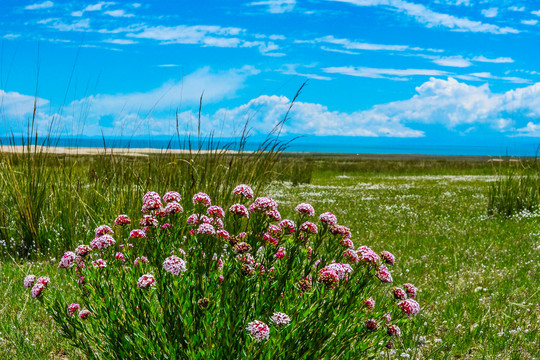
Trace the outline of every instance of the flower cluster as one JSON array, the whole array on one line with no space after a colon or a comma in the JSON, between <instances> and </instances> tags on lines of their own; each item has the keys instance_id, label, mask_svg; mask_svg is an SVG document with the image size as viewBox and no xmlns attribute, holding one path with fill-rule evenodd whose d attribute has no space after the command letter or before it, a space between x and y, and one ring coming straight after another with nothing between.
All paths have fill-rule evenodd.
<instances>
[{"instance_id":1,"label":"flower cluster","mask_svg":"<svg viewBox=\"0 0 540 360\"><path fill-rule=\"evenodd\" d=\"M154 286L155 280L153 275L151 274L145 274L140 277L137 282L137 287L140 288L146 288L152 286Z\"/></svg>"},{"instance_id":2,"label":"flower cluster","mask_svg":"<svg viewBox=\"0 0 540 360\"><path fill-rule=\"evenodd\" d=\"M289 324L291 320L289 316L284 313L278 312L274 312L271 318L272 321L275 325L280 326L285 326Z\"/></svg>"},{"instance_id":3,"label":"flower cluster","mask_svg":"<svg viewBox=\"0 0 540 360\"><path fill-rule=\"evenodd\" d=\"M207 194L200 192L196 194L195 194L192 199L193 204L197 205L210 206L211 204L211 198Z\"/></svg>"},{"instance_id":4,"label":"flower cluster","mask_svg":"<svg viewBox=\"0 0 540 360\"><path fill-rule=\"evenodd\" d=\"M254 321L247 324L249 325L245 328L253 338L258 342L260 342L269 338L270 333L270 329L268 325L261 321L257 320Z\"/></svg>"},{"instance_id":5,"label":"flower cluster","mask_svg":"<svg viewBox=\"0 0 540 360\"><path fill-rule=\"evenodd\" d=\"M245 197L247 199L252 199L254 194L254 193L250 186L249 186L245 184L240 184L234 188L233 193L235 195L237 195Z\"/></svg>"},{"instance_id":6,"label":"flower cluster","mask_svg":"<svg viewBox=\"0 0 540 360\"><path fill-rule=\"evenodd\" d=\"M90 243L90 247L93 249L103 250L115 244L116 242L112 236L108 234L105 234L100 236L93 239Z\"/></svg>"},{"instance_id":7,"label":"flower cluster","mask_svg":"<svg viewBox=\"0 0 540 360\"><path fill-rule=\"evenodd\" d=\"M315 211L312 205L308 203L300 203L295 207L295 211L299 212L300 214L309 216L313 216L315 215Z\"/></svg>"},{"instance_id":8,"label":"flower cluster","mask_svg":"<svg viewBox=\"0 0 540 360\"><path fill-rule=\"evenodd\" d=\"M178 204L181 200L181 196L178 192L174 191L169 191L163 195L163 201L167 203L172 202L178 202Z\"/></svg>"},{"instance_id":9,"label":"flower cluster","mask_svg":"<svg viewBox=\"0 0 540 360\"><path fill-rule=\"evenodd\" d=\"M269 197L258 197L249 207L249 211L250 213L259 212L264 212L272 210L277 210L278 205L276 201Z\"/></svg>"},{"instance_id":10,"label":"flower cluster","mask_svg":"<svg viewBox=\"0 0 540 360\"><path fill-rule=\"evenodd\" d=\"M41 295L43 291L47 286L50 282L50 279L47 277L43 277L43 276L36 279L37 278L33 275L28 275L24 280L24 287L28 289L31 288L31 294L32 298L37 298Z\"/></svg>"},{"instance_id":11,"label":"flower cluster","mask_svg":"<svg viewBox=\"0 0 540 360\"><path fill-rule=\"evenodd\" d=\"M118 226L126 226L130 224L131 222L130 218L126 215L124 214L120 214L122 215L118 215L118 216L115 220L115 225Z\"/></svg>"},{"instance_id":12,"label":"flower cluster","mask_svg":"<svg viewBox=\"0 0 540 360\"><path fill-rule=\"evenodd\" d=\"M177 256L173 255L171 256L166 258L164 262L163 263L163 269L173 275L178 275L182 272L183 272L187 271L186 262Z\"/></svg>"}]
</instances>

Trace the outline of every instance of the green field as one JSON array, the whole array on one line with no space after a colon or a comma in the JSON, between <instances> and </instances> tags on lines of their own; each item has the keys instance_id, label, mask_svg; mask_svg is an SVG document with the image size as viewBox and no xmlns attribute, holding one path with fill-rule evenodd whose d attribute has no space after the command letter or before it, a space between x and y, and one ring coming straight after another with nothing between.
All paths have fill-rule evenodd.
<instances>
[{"instance_id":1,"label":"green field","mask_svg":"<svg viewBox=\"0 0 540 360\"><path fill-rule=\"evenodd\" d=\"M394 351L381 354L381 359L540 359L540 210L518 212L509 218L488 217L488 191L497 177L497 170L484 159L387 158L284 156L274 167L260 186L284 207L291 208L303 201L311 202L318 214L329 210L338 216L339 223L351 228L355 246L368 245L376 251L389 250L397 259L393 272L395 284L414 283L420 290L418 300L422 309ZM45 187L46 199L42 210L46 226L40 230L49 240L50 250L40 249L43 255L21 260L12 251L21 233L16 206L9 203L6 184L1 190L4 197L1 235L11 237L2 241L0 273L0 359L76 359L81 357L59 335L53 323L39 305L21 285L27 273L48 274L54 284L67 293L74 285L65 273L56 269L58 255L64 250L58 243L70 244L91 241L93 228L101 222L111 222L120 211L136 214L140 195L149 190L164 190L192 191L184 180L175 180L169 158L155 161L162 167L158 174L153 172L147 159L128 160L136 164L125 164L123 159L115 159L123 177L119 179L109 177L114 172L91 165L105 160L88 159L84 161L69 159L56 160L44 166L61 174L58 186L72 180L68 188L75 186L80 190L55 195L49 187ZM54 203L52 196L63 198ZM8 170L3 166L4 179ZM105 180L101 172L109 174ZM80 228L73 221L81 221ZM240 174L234 178L246 179Z\"/></svg>"}]
</instances>

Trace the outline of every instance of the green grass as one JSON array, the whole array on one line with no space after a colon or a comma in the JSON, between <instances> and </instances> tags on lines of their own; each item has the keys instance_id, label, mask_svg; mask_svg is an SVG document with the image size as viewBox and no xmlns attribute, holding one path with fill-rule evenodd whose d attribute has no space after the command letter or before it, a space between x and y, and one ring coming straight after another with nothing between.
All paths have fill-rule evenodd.
<instances>
[{"instance_id":1,"label":"green grass","mask_svg":"<svg viewBox=\"0 0 540 360\"><path fill-rule=\"evenodd\" d=\"M276 169L286 169L278 182L271 183L268 192L286 208L303 201L311 202L318 213L330 210L338 216L339 222L352 228L354 245L367 245L378 251L385 249L394 253L398 261L393 273L396 286L409 281L420 288L418 300L422 307L421 313L415 320L415 330L404 334L402 343L391 358L400 358L402 352L419 359L540 359L540 270L540 212L519 213L508 218L487 216L490 188L497 178L491 166L484 161L442 161L430 159L390 160L318 158L308 162L305 158L285 158L276 164ZM151 160L118 158L116 168L100 170L97 166L103 158L65 159L75 165L65 168L60 161L48 165L61 171L73 170L71 188L80 190L56 195L49 188L47 196L64 196L55 205L61 213L68 207L67 215L58 215L47 219L47 234L60 233L53 241L62 241L67 226L73 234L88 243L94 226L101 221L109 222L122 210L137 210L142 191L155 189L162 192L184 183L172 181L175 173L164 159L156 159L159 176L153 176ZM64 342L45 313L22 287L22 279L29 272L49 275L54 283L66 292L70 291L63 273L55 269L56 261L31 263L26 260L10 260L5 250L4 260L0 265L0 333L0 359L77 359L79 354ZM4 212L5 226L14 239L18 234L11 212ZM124 186L121 199L115 199L120 185ZM185 187L178 187L179 192L186 191ZM58 256L51 253L43 258ZM269 173L269 180L276 177Z\"/></svg>"}]
</instances>

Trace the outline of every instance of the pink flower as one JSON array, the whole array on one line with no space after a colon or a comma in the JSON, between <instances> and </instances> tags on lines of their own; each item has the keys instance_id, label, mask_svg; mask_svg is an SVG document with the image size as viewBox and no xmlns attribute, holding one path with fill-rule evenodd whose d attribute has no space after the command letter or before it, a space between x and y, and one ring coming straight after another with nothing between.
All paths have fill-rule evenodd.
<instances>
[{"instance_id":1,"label":"pink flower","mask_svg":"<svg viewBox=\"0 0 540 360\"><path fill-rule=\"evenodd\" d=\"M218 218L212 218L211 222L209 223L212 224L215 228L219 229L223 229L224 228L224 224L222 219Z\"/></svg>"},{"instance_id":2,"label":"pink flower","mask_svg":"<svg viewBox=\"0 0 540 360\"><path fill-rule=\"evenodd\" d=\"M400 307L403 312L409 317L416 315L419 312L420 308L419 303L412 299L407 299L399 302L398 302L397 306Z\"/></svg>"},{"instance_id":3,"label":"pink flower","mask_svg":"<svg viewBox=\"0 0 540 360\"><path fill-rule=\"evenodd\" d=\"M399 327L395 325L391 325L387 327L387 333L389 336L396 337L400 337L401 335L401 331Z\"/></svg>"},{"instance_id":4,"label":"pink flower","mask_svg":"<svg viewBox=\"0 0 540 360\"><path fill-rule=\"evenodd\" d=\"M249 325L245 328L249 333L257 342L261 342L262 340L266 340L269 338L270 330L269 326L261 321L256 320L254 321L247 324Z\"/></svg>"},{"instance_id":5,"label":"pink flower","mask_svg":"<svg viewBox=\"0 0 540 360\"><path fill-rule=\"evenodd\" d=\"M406 289L405 290L410 298L415 298L417 295L417 290L415 286L409 283L407 283L402 286Z\"/></svg>"},{"instance_id":6,"label":"pink flower","mask_svg":"<svg viewBox=\"0 0 540 360\"><path fill-rule=\"evenodd\" d=\"M278 259L280 259L280 260L284 258L285 254L285 253L281 251L277 251L279 252L276 252L274 256Z\"/></svg>"},{"instance_id":7,"label":"pink flower","mask_svg":"<svg viewBox=\"0 0 540 360\"><path fill-rule=\"evenodd\" d=\"M134 265L137 266L144 263L149 263L149 261L147 257L143 256L139 257L137 257L134 261Z\"/></svg>"},{"instance_id":8,"label":"pink flower","mask_svg":"<svg viewBox=\"0 0 540 360\"><path fill-rule=\"evenodd\" d=\"M140 288L146 288L152 286L154 286L155 280L153 275L151 274L145 274L140 277L137 282L137 287Z\"/></svg>"},{"instance_id":9,"label":"pink flower","mask_svg":"<svg viewBox=\"0 0 540 360\"><path fill-rule=\"evenodd\" d=\"M105 225L100 225L99 227L95 229L95 237L99 237L106 234L114 234L114 232L109 226Z\"/></svg>"},{"instance_id":10,"label":"pink flower","mask_svg":"<svg viewBox=\"0 0 540 360\"><path fill-rule=\"evenodd\" d=\"M211 205L211 201L210 197L207 194L200 192L196 194L195 194L192 199L193 204L198 205L210 206Z\"/></svg>"},{"instance_id":11,"label":"pink flower","mask_svg":"<svg viewBox=\"0 0 540 360\"><path fill-rule=\"evenodd\" d=\"M76 313L74 312L78 312L80 308L80 305L77 303L72 303L67 307L67 311L70 316L72 316Z\"/></svg>"},{"instance_id":12,"label":"pink flower","mask_svg":"<svg viewBox=\"0 0 540 360\"><path fill-rule=\"evenodd\" d=\"M376 331L379 327L379 325L377 321L373 319L369 319L365 322L366 328L370 331Z\"/></svg>"},{"instance_id":13,"label":"pink flower","mask_svg":"<svg viewBox=\"0 0 540 360\"><path fill-rule=\"evenodd\" d=\"M224 281L225 280L223 275L219 275L218 280L219 284L222 284Z\"/></svg>"},{"instance_id":14,"label":"pink flower","mask_svg":"<svg viewBox=\"0 0 540 360\"><path fill-rule=\"evenodd\" d=\"M79 245L76 249L75 251L76 255L83 257L87 256L91 251L91 247L87 245Z\"/></svg>"},{"instance_id":15,"label":"pink flower","mask_svg":"<svg viewBox=\"0 0 540 360\"><path fill-rule=\"evenodd\" d=\"M293 234L296 230L296 225L293 220L285 219L279 223L279 225L285 233Z\"/></svg>"},{"instance_id":16,"label":"pink flower","mask_svg":"<svg viewBox=\"0 0 540 360\"><path fill-rule=\"evenodd\" d=\"M350 248L343 253L343 255L349 263L350 263L354 264L359 262L360 261L358 256L356 252Z\"/></svg>"},{"instance_id":17,"label":"pink flower","mask_svg":"<svg viewBox=\"0 0 540 360\"><path fill-rule=\"evenodd\" d=\"M393 282L392 276L391 275L386 265L382 264L377 268L375 272L375 276L382 282L386 283L390 283Z\"/></svg>"},{"instance_id":18,"label":"pink flower","mask_svg":"<svg viewBox=\"0 0 540 360\"><path fill-rule=\"evenodd\" d=\"M239 254L243 254L252 250L252 246L245 242L238 242L233 248L234 252Z\"/></svg>"},{"instance_id":19,"label":"pink flower","mask_svg":"<svg viewBox=\"0 0 540 360\"><path fill-rule=\"evenodd\" d=\"M145 194L142 199L144 203L150 200L160 200L160 197L158 193L156 192L150 191Z\"/></svg>"},{"instance_id":20,"label":"pink flower","mask_svg":"<svg viewBox=\"0 0 540 360\"><path fill-rule=\"evenodd\" d=\"M275 325L280 326L285 326L289 324L290 322L290 317L284 313L278 312L274 312L271 318L272 321Z\"/></svg>"},{"instance_id":21,"label":"pink flower","mask_svg":"<svg viewBox=\"0 0 540 360\"><path fill-rule=\"evenodd\" d=\"M395 299L399 300L403 300L407 298L407 295L405 291L401 288L396 288L392 289L392 291L393 294Z\"/></svg>"},{"instance_id":22,"label":"pink flower","mask_svg":"<svg viewBox=\"0 0 540 360\"><path fill-rule=\"evenodd\" d=\"M359 257L362 261L370 262L374 265L376 265L379 260L379 256L370 248L366 246L361 246L358 250L357 248L357 253Z\"/></svg>"},{"instance_id":23,"label":"pink flower","mask_svg":"<svg viewBox=\"0 0 540 360\"><path fill-rule=\"evenodd\" d=\"M106 234L99 237L93 239L90 243L90 247L94 249L103 250L115 244L116 242L112 236L108 234Z\"/></svg>"},{"instance_id":24,"label":"pink flower","mask_svg":"<svg viewBox=\"0 0 540 360\"><path fill-rule=\"evenodd\" d=\"M87 319L91 314L92 313L88 310L84 309L79 312L79 318L83 320Z\"/></svg>"},{"instance_id":25,"label":"pink flower","mask_svg":"<svg viewBox=\"0 0 540 360\"><path fill-rule=\"evenodd\" d=\"M182 272L183 272L187 271L186 262L177 256L173 255L165 259L163 265L163 269L168 272L172 274L177 276Z\"/></svg>"},{"instance_id":26,"label":"pink flower","mask_svg":"<svg viewBox=\"0 0 540 360\"><path fill-rule=\"evenodd\" d=\"M59 267L62 268L70 268L74 265L74 261L76 257L76 255L74 252L68 251L69 252L65 252L59 264Z\"/></svg>"},{"instance_id":27,"label":"pink flower","mask_svg":"<svg viewBox=\"0 0 540 360\"><path fill-rule=\"evenodd\" d=\"M344 248L353 249L354 247L354 245L351 239L347 238L343 238L340 242L342 246L346 247Z\"/></svg>"},{"instance_id":28,"label":"pink flower","mask_svg":"<svg viewBox=\"0 0 540 360\"><path fill-rule=\"evenodd\" d=\"M179 203L175 201L172 201L168 203L165 208L165 213L168 214L175 214L183 212L183 208L182 207Z\"/></svg>"},{"instance_id":29,"label":"pink flower","mask_svg":"<svg viewBox=\"0 0 540 360\"><path fill-rule=\"evenodd\" d=\"M270 226L269 224L268 233L271 235L276 236L280 236L282 232L281 226L272 224Z\"/></svg>"},{"instance_id":30,"label":"pink flower","mask_svg":"<svg viewBox=\"0 0 540 360\"><path fill-rule=\"evenodd\" d=\"M380 255L380 256L386 264L393 266L395 262L395 256L391 253L387 251L382 251Z\"/></svg>"},{"instance_id":31,"label":"pink flower","mask_svg":"<svg viewBox=\"0 0 540 360\"><path fill-rule=\"evenodd\" d=\"M247 233L246 232L242 232L237 235L237 239L242 240L246 238L247 237Z\"/></svg>"},{"instance_id":32,"label":"pink flower","mask_svg":"<svg viewBox=\"0 0 540 360\"><path fill-rule=\"evenodd\" d=\"M32 298L36 298L40 296L42 292L45 288L46 287L44 284L40 283L35 283L37 284L34 284L31 290L31 294Z\"/></svg>"},{"instance_id":33,"label":"pink flower","mask_svg":"<svg viewBox=\"0 0 540 360\"><path fill-rule=\"evenodd\" d=\"M225 215L224 210L219 206L216 205L208 207L207 212L208 216L223 218Z\"/></svg>"},{"instance_id":34,"label":"pink flower","mask_svg":"<svg viewBox=\"0 0 540 360\"><path fill-rule=\"evenodd\" d=\"M39 277L36 281L36 283L42 284L42 285L46 286L50 283L50 279L47 277L41 276L43 277Z\"/></svg>"},{"instance_id":35,"label":"pink flower","mask_svg":"<svg viewBox=\"0 0 540 360\"><path fill-rule=\"evenodd\" d=\"M105 260L101 259L96 259L98 260L92 261L93 268L99 268L99 269L107 267L107 264Z\"/></svg>"},{"instance_id":36,"label":"pink flower","mask_svg":"<svg viewBox=\"0 0 540 360\"><path fill-rule=\"evenodd\" d=\"M270 220L278 222L282 220L281 215L278 210L268 210L266 213L266 214Z\"/></svg>"},{"instance_id":37,"label":"pink flower","mask_svg":"<svg viewBox=\"0 0 540 360\"><path fill-rule=\"evenodd\" d=\"M209 224L205 223L203 223L198 227L197 232L199 234L215 235L216 233L216 232L213 226Z\"/></svg>"},{"instance_id":38,"label":"pink flower","mask_svg":"<svg viewBox=\"0 0 540 360\"><path fill-rule=\"evenodd\" d=\"M229 238L229 234L226 230L222 229L220 229L216 231L216 233L217 237L222 239L227 240Z\"/></svg>"},{"instance_id":39,"label":"pink flower","mask_svg":"<svg viewBox=\"0 0 540 360\"><path fill-rule=\"evenodd\" d=\"M348 275L353 271L352 267L348 264L340 263L331 263L324 268L329 269L331 269L335 271L338 276L339 280L345 280L345 282L348 278Z\"/></svg>"},{"instance_id":40,"label":"pink flower","mask_svg":"<svg viewBox=\"0 0 540 360\"><path fill-rule=\"evenodd\" d=\"M32 288L35 283L36 283L36 276L34 275L29 275L25 277L24 282L24 287L28 289Z\"/></svg>"},{"instance_id":41,"label":"pink flower","mask_svg":"<svg viewBox=\"0 0 540 360\"><path fill-rule=\"evenodd\" d=\"M296 211L303 215L313 216L315 215L315 211L312 205L308 203L304 202L299 204L295 207L295 211Z\"/></svg>"},{"instance_id":42,"label":"pink flower","mask_svg":"<svg viewBox=\"0 0 540 360\"><path fill-rule=\"evenodd\" d=\"M143 205L143 213L145 213L149 210L158 210L162 208L163 206L160 199L158 198L149 198L151 199L146 200Z\"/></svg>"},{"instance_id":43,"label":"pink flower","mask_svg":"<svg viewBox=\"0 0 540 360\"><path fill-rule=\"evenodd\" d=\"M142 219L140 221L140 226L146 227L157 226L158 226L159 223L157 219L151 215L143 215Z\"/></svg>"},{"instance_id":44,"label":"pink flower","mask_svg":"<svg viewBox=\"0 0 540 360\"><path fill-rule=\"evenodd\" d=\"M375 300L371 297L367 299L362 302L366 305L369 310L373 310L375 306Z\"/></svg>"},{"instance_id":45,"label":"pink flower","mask_svg":"<svg viewBox=\"0 0 540 360\"><path fill-rule=\"evenodd\" d=\"M181 200L181 196L178 192L174 191L169 191L163 195L163 201L167 203L172 202L174 201L179 203Z\"/></svg>"},{"instance_id":46,"label":"pink flower","mask_svg":"<svg viewBox=\"0 0 540 360\"><path fill-rule=\"evenodd\" d=\"M276 246L279 244L279 240L275 238L271 235L268 233L264 233L263 238L265 244L270 244Z\"/></svg>"},{"instance_id":47,"label":"pink flower","mask_svg":"<svg viewBox=\"0 0 540 360\"><path fill-rule=\"evenodd\" d=\"M317 225L311 222L305 222L301 225L299 230L306 233L317 234L318 232L318 230Z\"/></svg>"},{"instance_id":48,"label":"pink flower","mask_svg":"<svg viewBox=\"0 0 540 360\"><path fill-rule=\"evenodd\" d=\"M334 235L341 236L345 238L349 238L351 237L351 233L350 229L342 225L333 225L329 227L329 229L330 233Z\"/></svg>"},{"instance_id":49,"label":"pink flower","mask_svg":"<svg viewBox=\"0 0 540 360\"><path fill-rule=\"evenodd\" d=\"M390 314L388 313L384 315L383 314L382 319L386 322L384 323L389 323L392 319Z\"/></svg>"},{"instance_id":50,"label":"pink flower","mask_svg":"<svg viewBox=\"0 0 540 360\"><path fill-rule=\"evenodd\" d=\"M133 239L134 238L145 238L146 236L145 232L143 230L139 229L135 229L130 232L129 238Z\"/></svg>"},{"instance_id":51,"label":"pink flower","mask_svg":"<svg viewBox=\"0 0 540 360\"><path fill-rule=\"evenodd\" d=\"M121 252L116 252L115 256L116 260L123 262L125 262L125 257L123 253Z\"/></svg>"},{"instance_id":52,"label":"pink flower","mask_svg":"<svg viewBox=\"0 0 540 360\"><path fill-rule=\"evenodd\" d=\"M324 223L330 226L337 225L337 219L335 215L330 212L324 212L326 213L322 213L319 217L319 220Z\"/></svg>"},{"instance_id":53,"label":"pink flower","mask_svg":"<svg viewBox=\"0 0 540 360\"><path fill-rule=\"evenodd\" d=\"M249 217L249 213L247 207L242 204L233 204L229 209L230 212L241 217Z\"/></svg>"},{"instance_id":54,"label":"pink flower","mask_svg":"<svg viewBox=\"0 0 540 360\"><path fill-rule=\"evenodd\" d=\"M118 215L118 216L115 220L115 225L118 226L125 226L130 224L131 222L130 218L126 215L124 214L120 214L122 215Z\"/></svg>"},{"instance_id":55,"label":"pink flower","mask_svg":"<svg viewBox=\"0 0 540 360\"><path fill-rule=\"evenodd\" d=\"M249 210L250 213L257 212L266 212L270 210L277 210L278 205L276 201L268 197L260 197L255 200L253 204L250 205Z\"/></svg>"},{"instance_id":56,"label":"pink flower","mask_svg":"<svg viewBox=\"0 0 540 360\"><path fill-rule=\"evenodd\" d=\"M199 221L199 218L197 214L191 214L187 219L187 224L190 225L197 225Z\"/></svg>"},{"instance_id":57,"label":"pink flower","mask_svg":"<svg viewBox=\"0 0 540 360\"><path fill-rule=\"evenodd\" d=\"M338 284L339 280L337 273L334 270L330 269L324 268L320 270L318 281L323 283L328 286L333 288L334 286Z\"/></svg>"},{"instance_id":58,"label":"pink flower","mask_svg":"<svg viewBox=\"0 0 540 360\"><path fill-rule=\"evenodd\" d=\"M250 186L249 186L245 184L241 184L237 186L236 186L233 191L233 194L236 195L242 196L248 199L254 198L253 197L254 193Z\"/></svg>"}]
</instances>

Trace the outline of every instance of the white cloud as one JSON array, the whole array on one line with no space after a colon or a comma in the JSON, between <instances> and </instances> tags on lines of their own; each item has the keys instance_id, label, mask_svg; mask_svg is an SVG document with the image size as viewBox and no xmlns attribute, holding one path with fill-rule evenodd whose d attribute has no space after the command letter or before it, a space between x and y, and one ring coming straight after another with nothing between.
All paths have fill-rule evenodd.
<instances>
[{"instance_id":1,"label":"white cloud","mask_svg":"<svg viewBox=\"0 0 540 360\"><path fill-rule=\"evenodd\" d=\"M470 61L466 59L465 59L461 56L454 56L450 57L443 57L434 59L433 62L439 65L443 66L454 67L458 67L462 68L464 67L468 67L472 65Z\"/></svg>"},{"instance_id":2,"label":"white cloud","mask_svg":"<svg viewBox=\"0 0 540 360\"><path fill-rule=\"evenodd\" d=\"M83 12L101 11L108 7L108 6L116 4L113 2L100 2L95 4L86 6L83 10L79 11L75 11L71 13L72 16L76 17L80 17L85 13Z\"/></svg>"},{"instance_id":3,"label":"white cloud","mask_svg":"<svg viewBox=\"0 0 540 360\"><path fill-rule=\"evenodd\" d=\"M457 31L479 32L496 34L519 33L518 30L508 27L500 27L496 25L483 23L479 21L473 21L466 18L461 18L451 15L436 12L429 9L423 5L409 2L402 0L332 0L330 1L344 2L360 6L382 6L394 11L402 13L414 18L417 21L429 27L445 27Z\"/></svg>"},{"instance_id":4,"label":"white cloud","mask_svg":"<svg viewBox=\"0 0 540 360\"><path fill-rule=\"evenodd\" d=\"M187 26L187 25L173 26L175 27L157 26L153 27L143 26L139 29L139 32L131 32L126 35L130 37L144 39L149 39L159 41L163 44L197 44L202 46L235 48L242 47L256 47L261 54L268 56L284 56L285 54L274 51L279 49L278 45L271 41L259 41L261 40L250 41L242 39L237 36L245 34L245 29L233 27L226 27L202 25Z\"/></svg>"},{"instance_id":5,"label":"white cloud","mask_svg":"<svg viewBox=\"0 0 540 360\"><path fill-rule=\"evenodd\" d=\"M162 26L146 27L140 32L127 34L128 37L157 40L166 43L195 44L199 44L209 46L232 47L236 47L240 44L240 40L234 37L245 30L239 28L201 25L190 26L184 25L179 26L171 27Z\"/></svg>"},{"instance_id":6,"label":"white cloud","mask_svg":"<svg viewBox=\"0 0 540 360\"><path fill-rule=\"evenodd\" d=\"M174 64L161 64L163 65L158 65L158 67L177 67L180 65Z\"/></svg>"},{"instance_id":7,"label":"white cloud","mask_svg":"<svg viewBox=\"0 0 540 360\"><path fill-rule=\"evenodd\" d=\"M472 58L472 61L490 63L513 63L514 61L512 58L506 57L491 58L487 58L483 56L477 56Z\"/></svg>"},{"instance_id":8,"label":"white cloud","mask_svg":"<svg viewBox=\"0 0 540 360\"><path fill-rule=\"evenodd\" d=\"M404 51L409 49L409 46L403 45L389 45L379 44L365 43L352 41L348 39L342 39L336 38L332 36L326 36L321 38L315 39L315 42L321 42L335 44L343 46L345 49L354 50L362 50L377 51L381 50L386 51Z\"/></svg>"},{"instance_id":9,"label":"white cloud","mask_svg":"<svg viewBox=\"0 0 540 360\"><path fill-rule=\"evenodd\" d=\"M53 19L52 24L48 25L52 28L54 28L60 31L86 31L90 29L90 20L88 19L84 19L74 22L70 24L67 24L61 21ZM41 21L37 23L49 24L50 22L45 23ZM48 19L46 20L50 20L52 19Z\"/></svg>"},{"instance_id":10,"label":"white cloud","mask_svg":"<svg viewBox=\"0 0 540 360\"><path fill-rule=\"evenodd\" d=\"M490 8L488 9L484 9L481 11L482 15L483 15L488 18L492 18L497 16L498 14L498 9L496 8Z\"/></svg>"},{"instance_id":11,"label":"white cloud","mask_svg":"<svg viewBox=\"0 0 540 360\"><path fill-rule=\"evenodd\" d=\"M255 6L267 6L267 12L275 14L289 12L293 10L296 4L296 0L265 0L261 1L257 1L249 3L248 5Z\"/></svg>"},{"instance_id":12,"label":"white cloud","mask_svg":"<svg viewBox=\"0 0 540 360\"><path fill-rule=\"evenodd\" d=\"M103 40L103 42L107 43L123 45L137 44L138 42L132 40L124 39L105 39L107 40Z\"/></svg>"},{"instance_id":13,"label":"white cloud","mask_svg":"<svg viewBox=\"0 0 540 360\"><path fill-rule=\"evenodd\" d=\"M22 35L18 34L7 34L2 37L5 39L11 40L14 39L18 38Z\"/></svg>"},{"instance_id":14,"label":"white cloud","mask_svg":"<svg viewBox=\"0 0 540 360\"><path fill-rule=\"evenodd\" d=\"M98 3L93 5L89 5L83 9L83 12L88 11L100 11L109 6L116 4L113 2L100 2Z\"/></svg>"},{"instance_id":15,"label":"white cloud","mask_svg":"<svg viewBox=\"0 0 540 360\"><path fill-rule=\"evenodd\" d=\"M331 78L326 76L316 75L318 74L303 73L297 72L297 68L302 65L294 64L285 64L281 70L279 71L282 73L288 75L295 75L311 79L320 80L331 80Z\"/></svg>"},{"instance_id":16,"label":"white cloud","mask_svg":"<svg viewBox=\"0 0 540 360\"><path fill-rule=\"evenodd\" d=\"M114 10L110 11L105 11L104 14L109 15L115 17L134 17L134 14L131 14L127 13L123 10Z\"/></svg>"},{"instance_id":17,"label":"white cloud","mask_svg":"<svg viewBox=\"0 0 540 360\"><path fill-rule=\"evenodd\" d=\"M539 20L533 19L529 20L522 20L521 23L525 25L535 25L539 22L537 21Z\"/></svg>"},{"instance_id":18,"label":"white cloud","mask_svg":"<svg viewBox=\"0 0 540 360\"><path fill-rule=\"evenodd\" d=\"M540 16L540 10L536 10L538 11L532 11L531 14L538 16Z\"/></svg>"},{"instance_id":19,"label":"white cloud","mask_svg":"<svg viewBox=\"0 0 540 360\"><path fill-rule=\"evenodd\" d=\"M25 9L28 10L34 10L50 8L54 6L54 3L51 1L46 1L42 3L37 3L30 5L25 6Z\"/></svg>"},{"instance_id":20,"label":"white cloud","mask_svg":"<svg viewBox=\"0 0 540 360\"><path fill-rule=\"evenodd\" d=\"M100 94L76 101L70 105L75 107L90 103L90 111L93 117L108 115L114 115L164 110L177 107L181 104L196 104L204 91L204 102L215 102L228 97L233 97L238 89L242 88L247 77L255 74L259 71L249 65L245 67L222 72L213 72L207 67L200 69L178 81L169 81L158 88L143 92L123 94Z\"/></svg>"},{"instance_id":21,"label":"white cloud","mask_svg":"<svg viewBox=\"0 0 540 360\"><path fill-rule=\"evenodd\" d=\"M36 98L32 96L21 94L17 92L7 92L0 89L0 114L2 114L17 117L22 117L29 114L33 113L34 102L35 100L38 107L45 105L49 103L49 101L41 98Z\"/></svg>"},{"instance_id":22,"label":"white cloud","mask_svg":"<svg viewBox=\"0 0 540 360\"><path fill-rule=\"evenodd\" d=\"M504 77L492 75L491 73L487 72L476 72L478 73L473 73L469 74L469 76L481 79L488 79L503 80L508 82L519 83L528 83L532 82L530 80L517 77ZM474 80L476 79L471 79Z\"/></svg>"},{"instance_id":23,"label":"white cloud","mask_svg":"<svg viewBox=\"0 0 540 360\"><path fill-rule=\"evenodd\" d=\"M525 7L522 7L512 6L507 9L511 11L521 12L525 10Z\"/></svg>"},{"instance_id":24,"label":"white cloud","mask_svg":"<svg viewBox=\"0 0 540 360\"><path fill-rule=\"evenodd\" d=\"M345 66L343 67L328 67L323 69L324 72L329 73L334 73L359 77L376 78L385 78L393 80L403 80L403 78L410 76L443 76L448 75L448 73L440 70L422 69L393 69L375 68L361 67Z\"/></svg>"}]
</instances>

